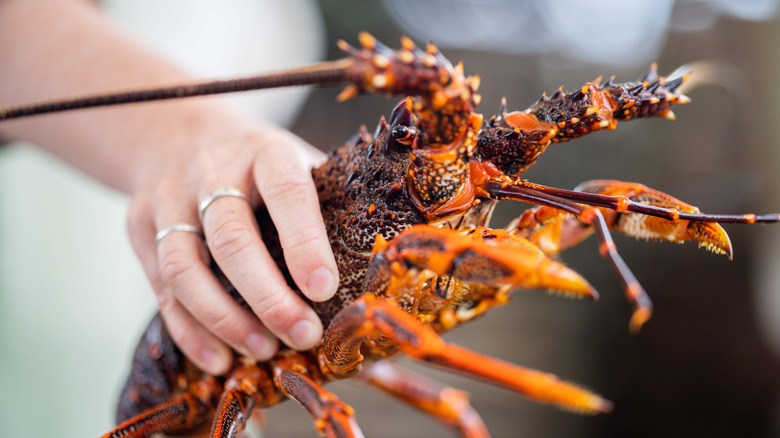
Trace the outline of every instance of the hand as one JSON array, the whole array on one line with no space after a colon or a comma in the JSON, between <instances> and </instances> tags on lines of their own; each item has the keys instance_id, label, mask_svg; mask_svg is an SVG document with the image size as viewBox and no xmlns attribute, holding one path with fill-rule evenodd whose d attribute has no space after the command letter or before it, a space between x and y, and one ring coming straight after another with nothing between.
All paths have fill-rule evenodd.
<instances>
[{"instance_id":1,"label":"hand","mask_svg":"<svg viewBox=\"0 0 780 438\"><path fill-rule=\"evenodd\" d=\"M278 230L286 262L297 287L312 301L323 301L334 295L338 282L338 272L325 231L315 187L311 178L310 166L324 158L323 154L290 133L274 127L263 127L178 153L177 158L153 171L148 183L134 196L128 219L128 229L135 250L157 295L161 313L175 342L197 366L213 374L228 372L232 358L231 348L246 356L261 360L269 359L278 348L278 338L291 347L302 350L314 347L322 336L322 325L314 311L286 283L259 236L252 210L262 204L266 206ZM206 245L196 233L172 232L155 244L155 236L158 231L178 222L199 225L198 204L210 191L228 186L237 188L248 195L249 202L237 197L218 198L204 211L202 222ZM251 312L237 304L222 288L209 268L209 253L251 308Z\"/></svg>"}]
</instances>

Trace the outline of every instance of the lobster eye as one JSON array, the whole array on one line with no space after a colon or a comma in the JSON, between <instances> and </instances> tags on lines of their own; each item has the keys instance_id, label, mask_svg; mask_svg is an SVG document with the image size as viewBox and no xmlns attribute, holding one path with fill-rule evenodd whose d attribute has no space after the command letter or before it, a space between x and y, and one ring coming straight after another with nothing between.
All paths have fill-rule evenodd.
<instances>
[{"instance_id":1,"label":"lobster eye","mask_svg":"<svg viewBox=\"0 0 780 438\"><path fill-rule=\"evenodd\" d=\"M409 146L414 142L417 132L416 128L403 125L395 125L392 129L391 134L394 140L401 144Z\"/></svg>"}]
</instances>

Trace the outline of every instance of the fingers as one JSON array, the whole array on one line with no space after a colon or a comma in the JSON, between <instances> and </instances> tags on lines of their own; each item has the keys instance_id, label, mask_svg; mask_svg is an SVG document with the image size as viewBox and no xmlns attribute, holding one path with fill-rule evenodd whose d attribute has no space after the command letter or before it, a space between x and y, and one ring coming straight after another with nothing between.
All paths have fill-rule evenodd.
<instances>
[{"instance_id":1,"label":"fingers","mask_svg":"<svg viewBox=\"0 0 780 438\"><path fill-rule=\"evenodd\" d=\"M214 259L231 282L267 328L287 345L300 350L310 349L317 345L322 334L322 326L320 320L310 307L290 288L258 235L252 209L245 200L234 197L222 197L213 201L203 213L202 221L207 243Z\"/></svg>"},{"instance_id":2,"label":"fingers","mask_svg":"<svg viewBox=\"0 0 780 438\"><path fill-rule=\"evenodd\" d=\"M161 314L174 341L188 358L200 368L212 374L218 375L228 371L232 361L232 353L227 346L195 320L176 300L170 288L166 287L160 275L158 267L155 244L156 229L152 221L151 206L147 197L137 196L131 205L127 223L129 235L135 251L155 292L160 308Z\"/></svg>"},{"instance_id":3,"label":"fingers","mask_svg":"<svg viewBox=\"0 0 780 438\"><path fill-rule=\"evenodd\" d=\"M243 355L260 360L270 359L278 347L278 341L268 331L257 317L236 302L216 279L209 266L210 258L200 237L194 233L179 232L170 234L157 243L157 261L159 274L165 286L170 290L176 301L182 305L204 328ZM167 207L158 209L155 216L156 229L160 230L177 220L197 224L199 220L194 207L194 199L182 199L174 183L162 183L158 189L155 205Z\"/></svg>"},{"instance_id":4,"label":"fingers","mask_svg":"<svg viewBox=\"0 0 780 438\"><path fill-rule=\"evenodd\" d=\"M232 351L193 317L175 298L170 289L163 287L161 292L157 294L161 314L168 330L174 342L185 355L199 368L213 375L221 375L228 372L232 364Z\"/></svg>"},{"instance_id":5,"label":"fingers","mask_svg":"<svg viewBox=\"0 0 780 438\"><path fill-rule=\"evenodd\" d=\"M338 271L327 236L316 191L307 162L306 150L308 146L295 136L285 132L275 132L262 140L271 144L255 161L254 170L255 182L272 219L277 228L287 264L291 275L296 284L307 297L315 301L323 301L333 296L338 284Z\"/></svg>"},{"instance_id":6,"label":"fingers","mask_svg":"<svg viewBox=\"0 0 780 438\"><path fill-rule=\"evenodd\" d=\"M173 218L193 224L198 223L194 208L182 200L168 197L166 193L172 193L162 183L152 203L134 202L128 226L137 253L142 262L158 298L161 313L174 340L188 358L201 368L213 374L220 374L229 370L233 354L225 343L241 354L259 360L269 359L278 348L278 341L262 324L258 318L231 298L224 290L211 271L207 252L199 234L188 232L173 232L166 235L155 245L154 230L161 230L174 222ZM153 214L149 211L152 205L168 207L156 210L155 226L148 218Z\"/></svg>"},{"instance_id":7,"label":"fingers","mask_svg":"<svg viewBox=\"0 0 780 438\"><path fill-rule=\"evenodd\" d=\"M269 359L275 352L278 346L277 341L251 312L241 306L227 294L218 282L207 265L208 257L198 235L190 233L173 233L158 243L157 253L160 275L165 285L171 290L177 301L209 331L224 341L241 354L261 360Z\"/></svg>"},{"instance_id":8,"label":"fingers","mask_svg":"<svg viewBox=\"0 0 780 438\"><path fill-rule=\"evenodd\" d=\"M131 240L157 295L162 315L175 342L196 365L213 374L224 373L230 368L233 355L231 349L258 360L267 360L277 351L280 340L292 348L306 350L317 345L322 335L322 324L313 310L289 285L259 236L252 206L262 197L278 230L286 261L293 279L307 297L320 302L334 295L338 282L338 273L326 234L308 164L322 159L322 155L292 135L273 129L216 145L194 155L135 197L128 221ZM166 233L155 245L155 234L182 221L202 228L211 256L250 309L235 301L212 272L208 252L200 236L185 229ZM248 194L251 202L230 193L213 200L198 219L197 203L212 190L233 185Z\"/></svg>"}]
</instances>

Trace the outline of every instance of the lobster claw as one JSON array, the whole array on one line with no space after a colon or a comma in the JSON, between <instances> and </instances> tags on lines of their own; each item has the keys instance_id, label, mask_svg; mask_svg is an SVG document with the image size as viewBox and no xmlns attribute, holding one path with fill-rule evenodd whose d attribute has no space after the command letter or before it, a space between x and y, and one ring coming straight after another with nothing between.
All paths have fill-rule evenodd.
<instances>
[{"instance_id":1,"label":"lobster claw","mask_svg":"<svg viewBox=\"0 0 780 438\"><path fill-rule=\"evenodd\" d=\"M729 237L725 230L717 223L712 222L690 221L686 229L689 239L697 242L699 247L703 247L712 252L725 255L731 260L733 259L733 253Z\"/></svg>"}]
</instances>

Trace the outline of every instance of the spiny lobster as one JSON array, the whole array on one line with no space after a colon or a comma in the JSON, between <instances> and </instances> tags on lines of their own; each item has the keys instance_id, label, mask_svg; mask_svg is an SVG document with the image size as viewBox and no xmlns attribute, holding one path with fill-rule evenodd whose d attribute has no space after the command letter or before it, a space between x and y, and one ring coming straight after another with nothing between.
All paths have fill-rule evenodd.
<instances>
[{"instance_id":1,"label":"spiny lobster","mask_svg":"<svg viewBox=\"0 0 780 438\"><path fill-rule=\"evenodd\" d=\"M739 223L778 222L780 215L704 215L695 207L641 184L609 180L588 181L569 191L534 184L519 178L552 143L565 142L602 129L615 129L618 121L657 116L675 119L670 106L690 100L677 91L689 75L668 79L658 76L655 65L637 82L617 83L597 79L570 93L560 89L523 111L509 112L503 100L498 114L486 121L474 111L480 100L478 77L464 75L462 64L454 66L430 43L424 51L404 37L401 50L392 50L362 32L359 49L340 41L339 45L348 58L282 73L237 80L97 96L0 110L0 120L50 112L113 104L293 85L349 83L338 99L344 100L365 92L407 96L371 134L363 126L350 141L330 153L327 162L313 171L330 240L342 277L337 295L325 303L311 303L327 328L321 346L305 353L285 349L263 364L240 359L226 378L203 374L187 361L173 343L159 315L153 319L136 350L132 372L119 399L118 426L104 437L138 436L189 429L213 421L211 437L234 436L244 425L254 407L269 407L288 397L297 400L312 414L317 432L328 437L362 436L351 408L321 387L330 380L356 376L458 429L464 437L487 437L487 429L462 393L413 376L384 360L398 353L513 389L533 399L583 413L608 413L613 406L604 398L548 374L505 363L444 342L438 335L507 302L510 289L543 288L596 300L597 292L578 274L553 258L595 232L600 242L599 251L613 266L634 309L629 328L637 331L652 313L651 301L619 255L610 235L611 229L637 238L681 242L692 240L714 252L732 256L730 240L718 222ZM486 228L492 211L498 200L516 200L536 204L503 230ZM261 208L255 213L263 238L282 270L286 272L281 246L267 211ZM226 281L228 292L239 297Z\"/></svg>"}]
</instances>

